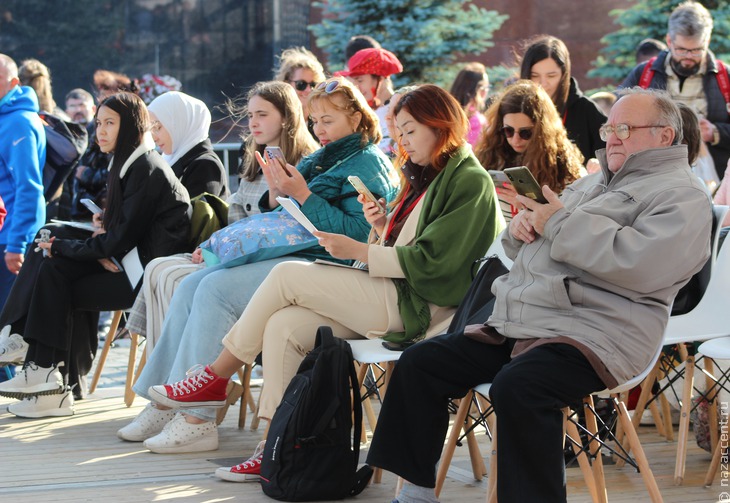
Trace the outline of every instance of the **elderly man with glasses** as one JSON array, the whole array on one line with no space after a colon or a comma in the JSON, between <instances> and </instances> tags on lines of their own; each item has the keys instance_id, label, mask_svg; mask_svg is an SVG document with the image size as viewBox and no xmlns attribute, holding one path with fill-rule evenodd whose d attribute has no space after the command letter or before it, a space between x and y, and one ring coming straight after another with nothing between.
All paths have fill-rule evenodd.
<instances>
[{"instance_id":1,"label":"elderly man with glasses","mask_svg":"<svg viewBox=\"0 0 730 503\"><path fill-rule=\"evenodd\" d=\"M666 40L668 48L652 59L635 67L622 84L622 89L636 86L666 90L675 101L685 103L698 114L703 139L712 157L719 179L723 177L730 154L730 80L724 64L716 59L709 47L714 22L707 9L698 2L688 1L679 5L670 15Z\"/></svg>"},{"instance_id":2,"label":"elderly man with glasses","mask_svg":"<svg viewBox=\"0 0 730 503\"><path fill-rule=\"evenodd\" d=\"M490 394L497 418L498 500L502 502L566 502L563 449L563 417L560 409L596 391L628 382L648 367L661 344L671 305L679 289L702 267L709 255L712 204L700 180L690 173L686 146L677 144L683 133L678 107L665 93L637 88L630 90L616 102L601 132L607 149L597 151L601 172L581 178L566 188L559 197L544 185L545 205L518 195L525 208L514 217L502 240L505 252L514 262L509 273L496 279L491 288L495 296L493 313L485 323L414 344L402 354L391 378L368 455L368 463L396 473L408 481L395 501L402 503L434 503L435 470L449 423L448 398L460 397L477 384L492 383Z\"/></svg>"}]
</instances>

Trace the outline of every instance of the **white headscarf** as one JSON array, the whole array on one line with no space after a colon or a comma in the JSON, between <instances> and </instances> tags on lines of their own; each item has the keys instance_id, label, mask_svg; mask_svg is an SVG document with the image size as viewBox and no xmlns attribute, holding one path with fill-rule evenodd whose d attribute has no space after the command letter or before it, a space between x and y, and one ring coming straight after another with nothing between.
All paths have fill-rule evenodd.
<instances>
[{"instance_id":1,"label":"white headscarf","mask_svg":"<svg viewBox=\"0 0 730 503\"><path fill-rule=\"evenodd\" d=\"M172 141L172 151L170 155L163 154L163 157L171 166L194 146L207 139L211 122L211 113L203 102L184 93L175 91L171 91L163 94L154 99L147 108L153 113L169 133Z\"/></svg>"}]
</instances>

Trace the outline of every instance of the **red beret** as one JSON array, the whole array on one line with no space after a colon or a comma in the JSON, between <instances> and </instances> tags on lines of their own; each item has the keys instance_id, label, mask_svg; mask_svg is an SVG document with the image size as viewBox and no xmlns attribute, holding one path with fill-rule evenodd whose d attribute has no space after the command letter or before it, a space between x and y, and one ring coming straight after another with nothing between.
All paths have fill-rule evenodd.
<instances>
[{"instance_id":1,"label":"red beret","mask_svg":"<svg viewBox=\"0 0 730 503\"><path fill-rule=\"evenodd\" d=\"M384 77L399 73L403 71L402 65L398 59L393 53L381 48L368 48L359 51L352 56L348 62L348 70L338 72L334 75L343 76L376 75Z\"/></svg>"}]
</instances>

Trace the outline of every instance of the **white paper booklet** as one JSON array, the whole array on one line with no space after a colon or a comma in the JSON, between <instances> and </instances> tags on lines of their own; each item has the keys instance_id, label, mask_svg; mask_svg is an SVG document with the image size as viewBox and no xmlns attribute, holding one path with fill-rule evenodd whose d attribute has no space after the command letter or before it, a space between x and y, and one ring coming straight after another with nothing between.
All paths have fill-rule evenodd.
<instances>
[{"instance_id":1,"label":"white paper booklet","mask_svg":"<svg viewBox=\"0 0 730 503\"><path fill-rule=\"evenodd\" d=\"M316 228L312 223L301 211L298 204L290 198L282 197L277 197L276 199L284 209L288 212L304 227L311 233L317 232Z\"/></svg>"},{"instance_id":2,"label":"white paper booklet","mask_svg":"<svg viewBox=\"0 0 730 503\"><path fill-rule=\"evenodd\" d=\"M137 247L135 247L122 258L122 267L124 272L127 276L132 288L136 288L144 273L144 267L141 262Z\"/></svg>"},{"instance_id":3,"label":"white paper booklet","mask_svg":"<svg viewBox=\"0 0 730 503\"><path fill-rule=\"evenodd\" d=\"M67 221L55 219L51 219L51 223L60 224L80 229L85 230L92 232L96 230L96 227L91 223L85 222L81 222Z\"/></svg>"}]
</instances>

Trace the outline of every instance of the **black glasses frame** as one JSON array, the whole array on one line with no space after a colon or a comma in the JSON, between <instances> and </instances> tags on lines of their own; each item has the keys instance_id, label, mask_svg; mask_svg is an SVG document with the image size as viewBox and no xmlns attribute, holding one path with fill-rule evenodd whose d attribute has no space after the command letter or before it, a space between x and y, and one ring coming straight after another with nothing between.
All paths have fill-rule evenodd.
<instances>
[{"instance_id":1,"label":"black glasses frame","mask_svg":"<svg viewBox=\"0 0 730 503\"><path fill-rule=\"evenodd\" d=\"M511 126L503 126L502 132L508 140L513 137L516 131L522 140L530 140L533 134L533 127L527 128L521 128L517 131Z\"/></svg>"}]
</instances>

